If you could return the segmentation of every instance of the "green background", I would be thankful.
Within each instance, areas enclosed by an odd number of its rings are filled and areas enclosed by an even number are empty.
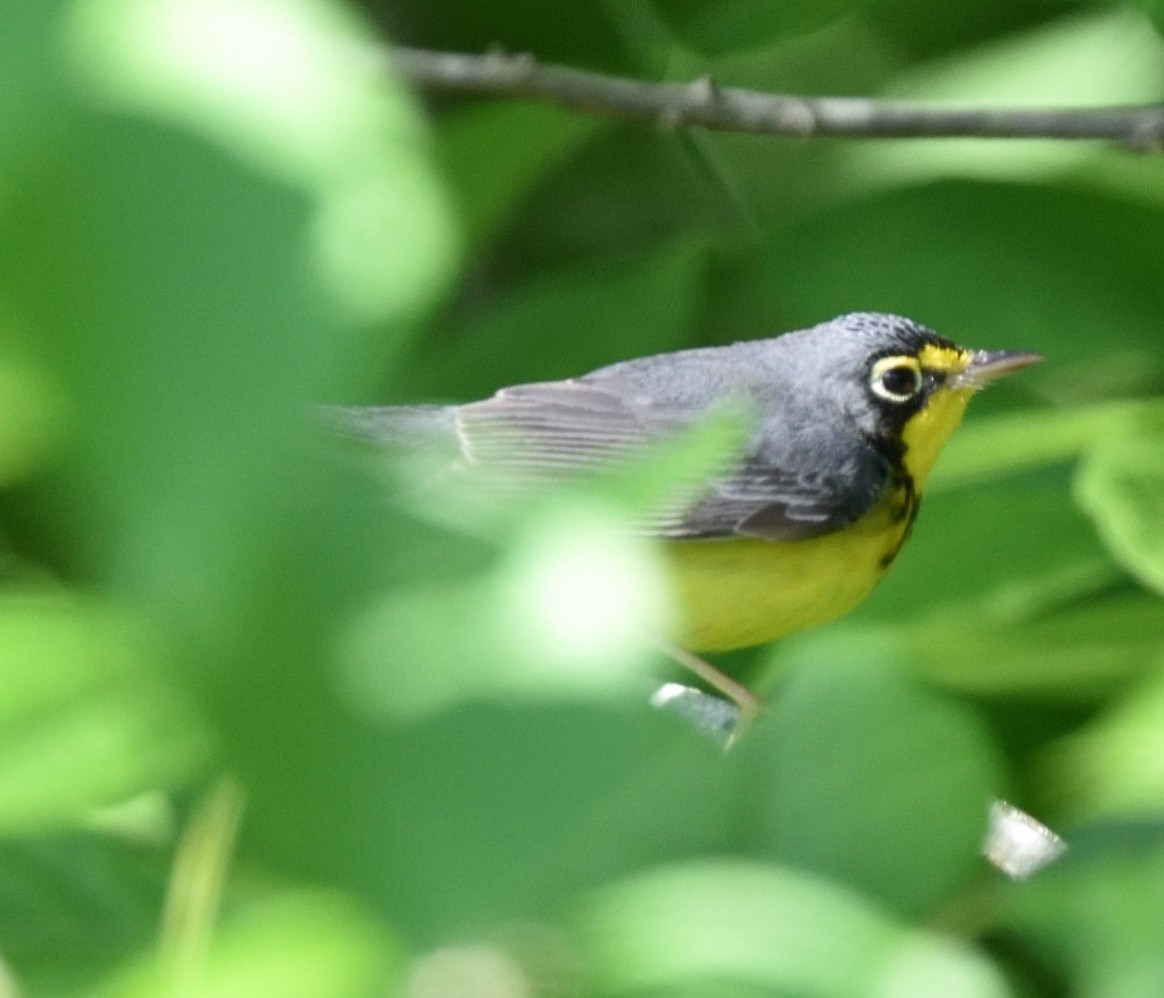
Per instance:
[[[7,3],[0,18],[0,994],[290,996],[1159,995],[1164,977],[1164,174],[1161,158],[1106,145],[1056,142],[791,140],[685,131],[505,100],[412,92],[383,62],[391,42],[462,51],[528,51],[547,61],[650,80],[695,80],[784,92],[1019,104],[1135,104],[1164,96],[1164,10],[1158,2],[816,0],[398,0],[95,0]],[[632,639],[660,610],[652,551],[617,541],[609,524],[715,451],[715,429],[627,476],[517,510],[460,498],[390,501],[396,469],[330,441],[310,409],[317,402],[455,401],[645,353],[775,334],[855,309],[903,312],[972,347],[1040,350],[1048,360],[980,397],[936,471],[913,537],[886,584],[837,624],[722,660],[762,684],[769,707],[730,754],[646,702],[672,668]],[[1067,838],[1067,858],[1027,882],[1009,883],[978,856],[990,798],[1008,798]]]

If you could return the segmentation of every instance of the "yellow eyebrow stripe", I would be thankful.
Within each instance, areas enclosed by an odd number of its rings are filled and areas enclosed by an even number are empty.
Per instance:
[[[953,375],[961,373],[966,367],[970,360],[971,352],[953,347],[948,347],[932,344],[925,344],[916,356],[923,369],[947,375]]]

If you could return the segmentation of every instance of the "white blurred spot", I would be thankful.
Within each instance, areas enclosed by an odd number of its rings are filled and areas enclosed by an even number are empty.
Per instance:
[[[515,960],[500,949],[484,945],[448,946],[431,952],[416,961],[407,977],[403,991],[404,998],[534,998],[535,991],[525,972]]]
[[[672,682],[664,684],[650,697],[650,704],[655,708],[669,712],[684,719],[700,733],[708,737],[722,748],[728,748],[737,734],[740,717],[739,706],[725,699],[682,684]]]
[[[556,673],[566,667],[601,684],[644,656],[643,634],[665,632],[669,608],[666,582],[653,550],[646,542],[626,535],[616,515],[572,507],[549,518],[531,534],[511,563],[508,595],[516,642],[533,665],[542,662]]]
[[[1006,875],[1017,880],[1025,879],[1061,856],[1068,848],[1061,838],[1034,818],[1005,801],[995,800],[990,805],[988,833],[982,851],[989,862]]]
[[[663,708],[677,699],[681,700],[690,697],[692,693],[699,692],[681,684],[671,682],[663,685],[651,696],[650,703],[653,707]]]

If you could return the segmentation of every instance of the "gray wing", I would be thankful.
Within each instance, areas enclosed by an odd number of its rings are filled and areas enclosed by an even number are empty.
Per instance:
[[[872,450],[862,454],[854,453],[837,465],[814,466],[814,470],[797,472],[758,457],[754,449],[746,454],[730,473],[710,483],[697,503],[661,525],[664,536],[699,538],[738,536],[777,540],[796,540],[827,534],[856,520],[878,500],[889,482],[889,466]],[[802,465],[790,457],[787,464],[795,468]]]
[[[457,407],[408,407],[366,410],[363,417],[352,416],[364,434],[397,446],[436,443],[455,452],[454,465],[486,477],[492,485],[514,490],[576,478],[597,469],[630,461],[664,439],[681,431],[707,412],[709,405],[693,404],[691,397],[651,391],[613,371],[601,376],[505,388],[490,399]],[[879,498],[889,479],[888,465],[875,450],[822,427],[800,430],[794,440],[782,440],[776,427],[760,425],[741,453],[733,458],[721,475],[680,488],[668,503],[640,517],[635,527],[645,534],[673,538],[719,538],[747,536],[769,539],[800,539],[828,533],[855,520]]]

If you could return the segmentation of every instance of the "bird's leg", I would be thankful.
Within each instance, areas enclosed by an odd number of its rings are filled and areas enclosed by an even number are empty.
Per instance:
[[[693,673],[710,686],[718,693],[736,705],[739,715],[733,742],[758,714],[761,705],[759,699],[747,687],[731,678],[710,663],[682,647],[662,638],[655,638],[655,643],[663,652]]]

